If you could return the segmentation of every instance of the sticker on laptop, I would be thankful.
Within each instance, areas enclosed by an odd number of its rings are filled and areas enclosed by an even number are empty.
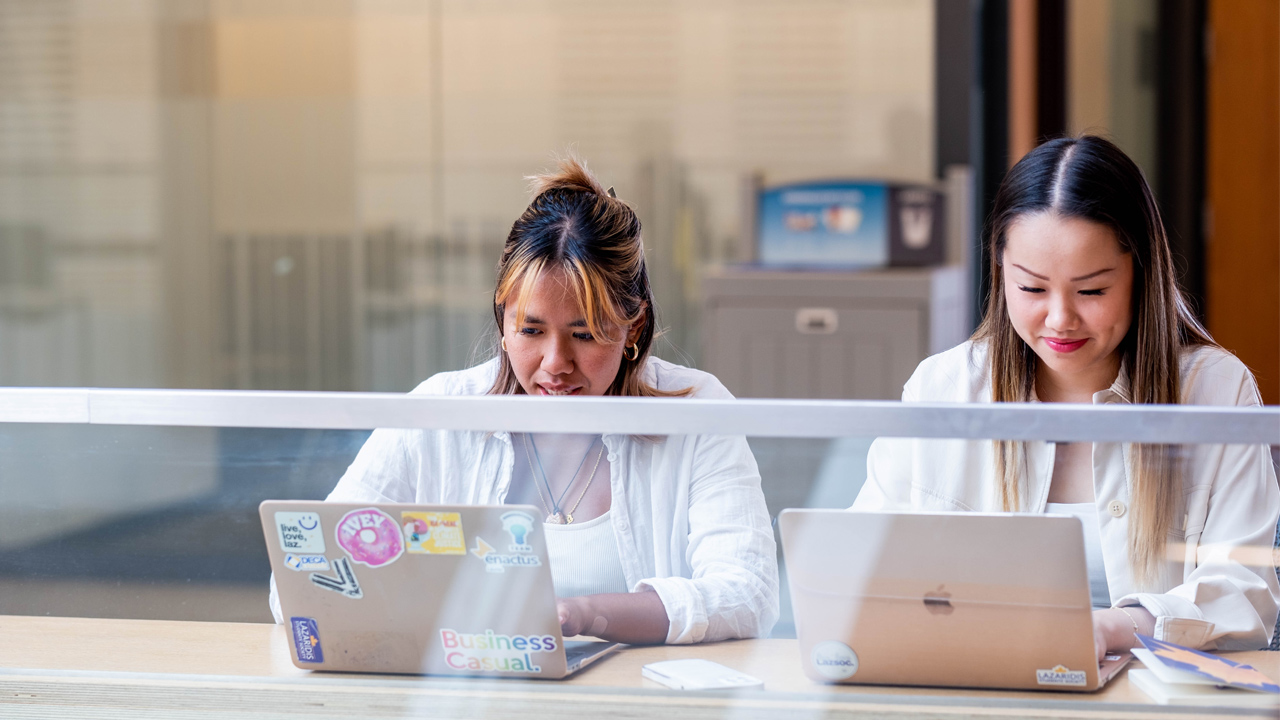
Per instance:
[[[349,561],[345,557],[334,561],[333,567],[336,577],[312,573],[310,577],[311,582],[318,587],[336,592],[352,599],[361,599],[363,594]]]
[[[377,508],[365,508],[347,512],[339,522],[335,530],[336,539],[339,545],[355,562],[374,568],[385,566],[399,558],[404,551],[401,529],[394,519]]]
[[[312,663],[324,663],[324,658],[319,636],[317,623],[313,618],[305,617],[292,617],[290,623],[295,644],[296,654],[299,662]]]
[[[275,512],[275,520],[281,547],[285,552],[315,554],[322,553],[326,551],[319,515],[313,512]]]
[[[533,519],[529,514],[518,511],[505,512],[501,517],[503,528],[511,537],[511,543],[508,547],[509,551],[514,552],[529,553],[533,552],[533,547],[527,541],[536,526]]]
[[[324,555],[310,554],[301,554],[297,555],[290,553],[285,556],[284,563],[287,568],[296,571],[325,571],[329,569],[328,561]]]
[[[503,573],[507,567],[530,567],[542,565],[540,556],[524,554],[506,554],[498,552],[495,547],[490,544],[478,535],[474,535],[476,546],[470,550],[472,554],[479,558],[485,563],[486,571],[496,573]]]
[[[1073,671],[1062,665],[1058,665],[1051,669],[1036,669],[1036,676],[1037,684],[1044,686],[1086,687],[1087,683],[1087,673],[1083,670]]]
[[[406,551],[412,554],[433,554],[466,555],[466,547],[462,527],[460,513],[452,512],[418,512],[408,511],[401,513],[401,523]]]
[[[842,680],[853,676],[858,670],[858,657],[851,647],[840,641],[830,640],[816,644],[811,652],[811,659],[817,673],[830,680]]]
[[[533,654],[554,652],[558,649],[556,637],[549,635],[511,635],[497,634],[491,628],[482,633],[463,633],[442,627],[440,635],[446,663],[451,669],[463,671],[502,672],[539,672],[543,669],[533,661]]]

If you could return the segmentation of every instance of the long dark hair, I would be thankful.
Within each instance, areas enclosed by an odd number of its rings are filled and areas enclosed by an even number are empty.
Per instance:
[[[627,328],[639,321],[640,328],[631,345],[626,345],[619,371],[605,395],[666,396],[690,394],[691,389],[664,392],[644,382],[642,375],[656,332],[656,314],[645,262],[640,220],[632,208],[605,189],[578,158],[569,158],[560,162],[558,172],[532,176],[534,199],[512,226],[499,261],[494,298],[494,315],[499,339],[503,336],[506,308],[514,301],[517,311],[517,322],[522,322],[529,293],[546,271],[561,270],[570,281],[593,337],[604,343],[628,342],[628,337],[611,337],[605,327]],[[489,394],[523,394],[505,351],[499,351],[500,369]]]
[[[1155,199],[1138,166],[1110,141],[1094,135],[1050,140],[1027,154],[1009,171],[997,193],[986,233],[990,247],[990,289],[983,321],[972,338],[987,343],[993,402],[1023,402],[1032,398],[1038,358],[1012,327],[1004,292],[1003,257],[1009,227],[1020,217],[1041,213],[1085,220],[1108,227],[1133,261],[1132,322],[1118,349],[1130,383],[1131,403],[1176,404],[1180,401],[1180,357],[1184,348],[1215,343],[1193,314],[1178,286],[1170,247]],[[1134,445],[1130,450],[1131,505],[1130,558],[1136,580],[1150,584],[1156,581],[1168,531],[1179,502],[1175,448],[1162,445]],[[995,441],[996,483],[1005,510],[1019,510],[1025,448],[1021,442]]]

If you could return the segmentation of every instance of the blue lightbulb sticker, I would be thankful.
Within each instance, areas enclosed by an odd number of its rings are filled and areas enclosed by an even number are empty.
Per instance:
[[[511,552],[532,552],[533,548],[527,542],[529,534],[533,532],[534,526],[533,518],[526,513],[517,511],[513,511],[504,514],[501,518],[504,530],[511,535],[512,544],[508,547]]]

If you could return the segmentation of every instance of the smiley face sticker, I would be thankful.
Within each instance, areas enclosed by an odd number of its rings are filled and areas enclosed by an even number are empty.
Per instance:
[[[365,508],[348,512],[338,523],[335,532],[337,543],[355,562],[374,568],[385,566],[397,560],[405,549],[400,528],[393,518],[376,508]]]

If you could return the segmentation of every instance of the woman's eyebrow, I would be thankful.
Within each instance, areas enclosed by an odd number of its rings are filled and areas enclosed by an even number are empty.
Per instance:
[[[1072,278],[1070,282],[1078,282],[1090,279],[1115,270],[1115,268],[1106,268],[1078,277]],[[1043,280],[1050,280],[1050,278],[1034,272],[1022,266],[1015,263],[1014,266],[1030,275]]]

